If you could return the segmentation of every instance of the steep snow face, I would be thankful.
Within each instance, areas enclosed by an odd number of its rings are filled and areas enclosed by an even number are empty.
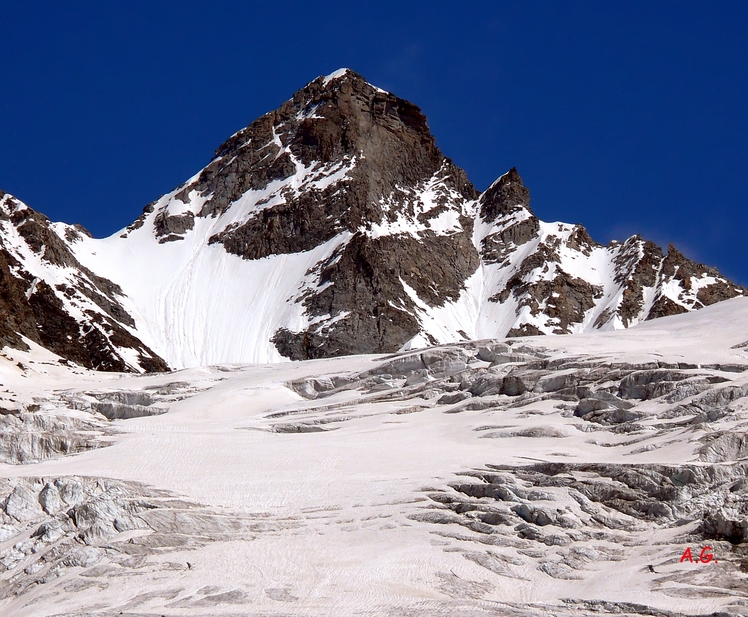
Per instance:
[[[707,267],[689,261],[671,247],[666,255],[655,245],[636,237],[606,247],[595,243],[582,226],[540,222],[529,207],[529,192],[514,168],[481,194],[437,148],[421,111],[414,105],[377,88],[352,71],[343,69],[312,81],[278,109],[263,116],[221,144],[212,162],[181,186],[147,207],[142,216],[125,230],[103,241],[84,237],[69,246],[83,265],[119,284],[126,296],[118,300],[133,320],[137,334],[175,368],[227,362],[263,362],[379,352],[475,338],[567,333],[624,328],[650,318],[692,310],[745,292]]]
[[[83,239],[75,248],[81,260],[96,263],[99,271],[114,277],[127,289],[131,310],[143,339],[165,356],[173,367],[195,366],[233,362],[268,362],[283,359],[269,340],[280,326],[301,328],[308,325],[308,318],[293,300],[308,288],[316,289],[318,285],[312,270],[316,264],[329,258],[336,248],[348,239],[344,232],[310,251],[291,254],[274,255],[255,260],[244,260],[228,253],[219,245],[209,245],[204,241],[218,221],[208,218],[197,218],[193,229],[179,242],[159,243],[150,224],[159,211],[153,211],[146,220],[146,225],[129,233],[127,239],[115,236],[104,240]]]

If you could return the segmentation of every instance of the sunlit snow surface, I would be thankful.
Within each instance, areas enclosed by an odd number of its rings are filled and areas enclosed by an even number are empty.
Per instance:
[[[0,614],[9,616],[84,615],[524,615],[651,614],[654,609],[681,614],[742,613],[748,600],[740,551],[725,541],[709,540],[718,564],[679,563],[687,545],[697,553],[706,542],[694,538],[702,511],[721,507],[726,487],[706,491],[693,484],[688,497],[669,502],[673,517],[631,516],[579,497],[575,502],[561,485],[533,487],[513,470],[542,462],[715,467],[728,474],[740,461],[710,462],[703,457],[705,438],[727,432],[739,435],[748,417],[748,399],[737,396],[724,416],[693,423],[688,414],[672,415],[706,393],[748,387],[748,300],[737,298],[691,314],[657,320],[623,331],[515,340],[510,353],[498,353],[492,368],[475,353],[483,343],[427,352],[440,361],[418,370],[412,358],[396,363],[382,356],[362,356],[294,363],[210,366],[151,376],[100,374],[60,365],[56,357],[36,347],[30,353],[8,352],[0,360],[1,405],[22,418],[88,418],[101,443],[73,456],[48,450],[49,458],[32,465],[0,464],[3,501],[0,525]],[[634,374],[671,365],[671,388],[624,401],[637,422],[604,424],[574,415],[575,402],[549,381],[598,373],[590,390],[615,392],[623,365]],[[539,384],[519,396],[479,390],[458,401],[442,399],[467,390],[465,384],[476,376],[505,377],[518,371]],[[456,488],[495,472],[514,500],[469,496]],[[511,512],[522,504],[551,513],[554,523],[528,525]],[[92,501],[53,502],[48,494],[74,481]],[[143,417],[109,421],[94,410],[120,409]],[[675,517],[693,507],[700,512],[676,524]],[[485,517],[494,511],[511,517],[504,523]],[[590,470],[575,472],[578,481],[595,477]],[[47,490],[44,512],[34,494]]]
[[[280,326],[299,330],[309,325],[302,306],[293,301],[308,285],[317,286],[310,272],[320,261],[328,259],[339,245],[349,239],[350,234],[345,232],[307,252],[279,255],[248,261],[226,252],[221,244],[208,244],[207,239],[230,225],[239,223],[271,204],[280,187],[296,189],[301,184],[319,189],[343,178],[348,168],[336,164],[324,174],[300,167],[297,175],[283,183],[271,183],[263,191],[249,191],[219,218],[195,217],[194,227],[179,241],[160,244],[154,236],[153,220],[162,210],[173,216],[184,214],[185,204],[173,196],[176,191],[161,198],[143,226],[128,233],[126,238],[120,233],[105,239],[83,238],[71,246],[83,263],[95,266],[98,273],[121,284],[128,295],[121,301],[136,321],[138,337],[151,344],[175,368],[226,362],[257,362],[278,361],[282,358],[270,340]],[[192,194],[189,206],[191,212],[198,212],[206,198]]]

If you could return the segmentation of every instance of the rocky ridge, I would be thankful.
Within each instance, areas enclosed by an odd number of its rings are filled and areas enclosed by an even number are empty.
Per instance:
[[[135,321],[121,303],[124,293],[119,286],[82,265],[74,256],[71,246],[88,233],[83,227],[54,223],[10,195],[0,191],[0,344],[18,349],[29,349],[26,340],[38,344],[65,359],[90,369],[109,371],[168,371],[166,363],[138,339],[135,333]]]

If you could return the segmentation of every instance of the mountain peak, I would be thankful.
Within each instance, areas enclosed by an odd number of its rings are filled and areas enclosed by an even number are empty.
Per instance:
[[[516,167],[512,167],[509,171],[498,178],[481,196],[481,217],[487,221],[495,221],[498,217],[507,215],[517,209],[525,209],[530,212],[530,197],[529,190],[525,187]]]
[[[249,191],[266,191],[272,183],[290,183],[297,188],[327,171],[347,169],[345,186],[358,185],[355,206],[349,210],[354,229],[373,213],[379,223],[374,205],[393,193],[397,186],[412,186],[428,181],[442,166],[446,159],[437,147],[424,115],[416,105],[372,85],[351,69],[341,69],[325,77],[318,77],[298,91],[277,109],[262,116],[224,142],[217,150],[214,160],[178,194],[186,196],[192,190],[208,197],[194,215],[219,216]],[[471,197],[475,191],[466,179],[461,177],[457,182],[461,193]]]
[[[320,80],[323,88],[337,84],[341,82],[349,81],[363,83],[379,92],[389,94],[384,90],[367,81],[362,75],[351,69],[343,67],[325,76],[321,76],[312,81],[309,85]]]
[[[563,333],[627,327],[648,318],[692,310],[746,292],[712,270],[635,237],[607,248],[596,243],[580,225],[541,222],[530,209],[530,193],[514,167],[479,195],[467,176],[439,150],[419,107],[373,85],[348,68],[312,80],[278,108],[262,116],[221,144],[211,162],[183,185],[149,205],[140,218],[118,237],[97,241],[68,226],[51,223],[34,214],[0,207],[0,240],[9,250],[0,254],[0,283],[16,287],[2,314],[29,316],[4,326],[5,332],[18,333],[88,365],[153,370],[165,366],[158,355],[175,367],[231,362],[263,362],[284,356],[295,359],[374,352],[478,338]],[[70,347],[80,327],[87,355]],[[17,283],[15,274],[25,263],[26,272]],[[63,321],[70,326],[54,337]]]
[[[354,73],[352,70],[346,67],[339,68],[335,71],[324,77],[324,82],[325,84],[331,81],[342,77],[349,73]]]
[[[322,77],[324,86],[331,82],[347,77],[355,77],[362,78],[362,76],[354,71],[348,68],[343,67],[333,72],[326,76]]]

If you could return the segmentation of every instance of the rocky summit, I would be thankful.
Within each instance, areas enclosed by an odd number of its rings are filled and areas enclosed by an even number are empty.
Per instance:
[[[78,227],[52,222],[6,194],[1,199],[0,228],[3,317],[0,338],[6,346],[23,347],[28,339],[84,367],[120,371],[153,371],[220,363],[309,359],[359,353],[377,353],[477,339],[622,329],[652,318],[692,311],[747,292],[712,269],[689,260],[671,246],[666,251],[638,236],[604,246],[595,242],[581,225],[541,222],[530,209],[530,194],[516,169],[506,172],[482,194],[439,149],[418,106],[373,86],[353,71],[344,69],[310,82],[276,110],[266,114],[222,143],[207,166],[182,185],[147,206],[136,222],[109,238],[95,240]]]

